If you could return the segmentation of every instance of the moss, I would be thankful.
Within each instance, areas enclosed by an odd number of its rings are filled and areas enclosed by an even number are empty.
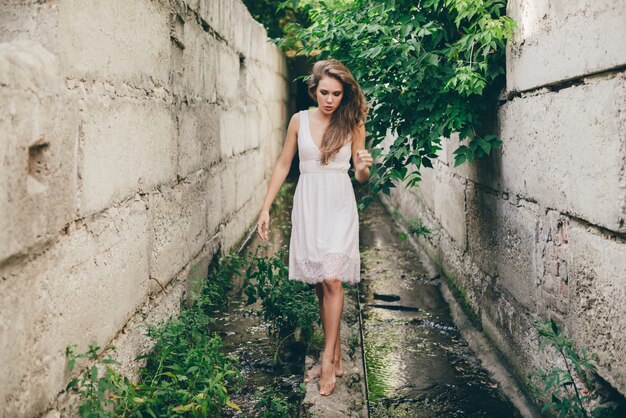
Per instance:
[[[483,328],[482,323],[479,316],[472,307],[469,298],[461,280],[451,271],[443,265],[441,267],[443,275],[451,290],[455,298],[460,304],[464,312],[468,317],[473,325],[482,332]]]

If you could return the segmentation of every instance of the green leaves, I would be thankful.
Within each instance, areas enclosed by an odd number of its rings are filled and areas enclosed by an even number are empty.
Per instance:
[[[111,367],[119,363],[108,356],[99,360],[104,350],[92,344],[86,353],[75,353],[75,345],[66,347],[67,369],[72,371],[80,358],[90,359],[94,364],[80,375],[69,382],[66,388],[79,394],[81,401],[79,410],[82,417],[176,416],[181,415],[192,417],[220,416],[226,407],[237,410],[237,406],[229,399],[229,391],[238,388],[241,377],[235,366],[235,359],[222,353],[222,339],[211,332],[208,326],[214,322],[212,315],[226,300],[226,296],[233,274],[239,274],[245,259],[235,254],[230,254],[213,264],[210,277],[204,281],[202,291],[194,297],[194,305],[181,307],[180,315],[175,319],[170,318],[161,325],[145,324],[147,331],[146,335],[155,341],[152,351],[136,358],[146,360],[146,367],[140,370],[138,383],[134,383]]]
[[[504,80],[504,46],[516,23],[504,15],[506,2],[498,0],[427,0],[420,2],[409,0],[353,0],[336,2],[312,1],[308,3],[309,26],[295,26],[279,43],[285,50],[317,60],[332,57],[345,63],[359,81],[371,105],[367,127],[369,148],[381,147],[389,131],[398,136],[393,147],[381,156],[379,169],[372,174],[370,187],[387,194],[397,181],[413,185],[420,179],[419,170],[423,167],[430,168],[432,160],[441,149],[441,141],[457,132],[462,142],[455,153],[455,164],[461,164],[490,154],[501,142],[483,131],[488,108],[493,106]],[[414,168],[419,172],[408,179]],[[400,169],[411,166],[410,171]]]
[[[319,318],[319,313],[315,297],[309,286],[305,283],[288,280],[288,268],[283,260],[285,256],[285,252],[279,252],[270,258],[253,255],[250,256],[243,287],[243,291],[248,296],[247,304],[251,304],[261,300],[263,318],[272,323],[274,336],[283,336],[292,334],[301,329],[306,339],[312,331],[313,325]]]
[[[538,396],[548,400],[542,407],[542,413],[552,409],[559,417],[611,417],[617,406],[614,402],[605,402],[597,392],[595,383],[593,382],[596,367],[590,360],[598,361],[597,355],[588,353],[584,347],[578,351],[571,339],[567,338],[553,318],[549,318],[545,323],[535,323],[536,329],[540,339],[540,349],[551,348],[558,355],[560,364],[549,368],[548,370],[538,369],[534,372],[529,373],[529,385]],[[542,387],[538,387],[536,383],[541,383]]]

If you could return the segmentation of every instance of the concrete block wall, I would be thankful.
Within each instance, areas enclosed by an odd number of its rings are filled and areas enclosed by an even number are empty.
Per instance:
[[[453,153],[459,138],[448,139],[433,169],[423,169],[423,180],[416,189],[396,188],[385,202],[397,208],[407,221],[419,217],[434,233],[421,241],[459,289],[493,341],[512,364],[523,380],[530,369],[556,361],[546,353],[539,353],[533,321],[556,317],[579,347],[584,346],[599,355],[599,374],[622,394],[626,395],[626,244],[626,26],[626,3],[609,1],[585,2],[509,0],[507,13],[519,23],[507,50],[507,85],[497,115],[497,133],[505,143],[492,155],[471,165],[453,166]]]
[[[65,370],[65,346],[76,343],[81,352],[91,343],[103,346],[112,343],[118,347],[118,358],[127,372],[138,366],[132,359],[150,349],[139,322],[157,322],[177,313],[189,280],[206,273],[209,260],[217,251],[227,252],[244,237],[256,220],[271,169],[284,141],[289,102],[286,60],[240,1],[182,0],[93,1],[59,0],[45,2],[8,1],[0,4],[0,255],[0,416],[37,416],[47,411],[66,411],[74,401],[62,391],[72,376]]]

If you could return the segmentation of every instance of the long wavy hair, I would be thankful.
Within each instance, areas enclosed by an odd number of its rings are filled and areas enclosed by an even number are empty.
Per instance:
[[[323,136],[320,149],[321,153],[321,163],[325,165],[341,148],[349,140],[361,121],[365,122],[368,107],[364,95],[358,83],[345,65],[335,59],[317,61],[313,67],[311,74],[307,82],[308,92],[311,98],[317,102],[316,91],[320,80],[325,77],[333,77],[342,83],[343,89],[343,95],[342,100],[332,116],[329,124]]]

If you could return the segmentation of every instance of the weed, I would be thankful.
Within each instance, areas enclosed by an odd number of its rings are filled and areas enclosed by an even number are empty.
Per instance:
[[[70,381],[66,389],[75,391],[81,399],[79,410],[82,417],[100,417],[163,416],[182,415],[196,417],[221,416],[224,408],[240,409],[229,399],[229,391],[238,388],[241,382],[240,374],[236,367],[236,359],[221,353],[222,342],[219,336],[212,333],[210,327],[214,321],[211,315],[226,302],[226,295],[230,285],[231,276],[238,273],[245,260],[237,255],[227,255],[211,271],[211,279],[206,280],[200,294],[195,295],[191,306],[183,306],[177,319],[169,318],[163,325],[144,324],[147,329],[146,335],[155,341],[154,350],[135,359],[146,359],[146,366],[139,371],[139,382],[135,383],[111,367],[118,363],[109,356],[100,361],[96,361],[101,355],[100,347],[91,344],[87,353],[75,354],[75,344],[66,347],[67,366],[70,371],[75,367],[77,359],[86,358],[96,362],[90,369]]]
[[[288,271],[284,261],[284,253],[280,251],[273,256],[268,258],[252,255],[244,281],[243,290],[247,297],[247,304],[254,304],[259,298],[261,301],[263,318],[271,323],[272,333],[283,337],[292,333],[299,340],[307,340],[311,335],[314,323],[319,322],[319,313],[314,294],[310,286],[304,283],[288,279]]]
[[[540,339],[540,349],[550,346],[555,349],[563,360],[566,369],[555,366],[547,370],[539,369],[528,374],[530,386],[536,394],[550,400],[542,407],[542,412],[552,409],[561,417],[611,417],[617,406],[614,402],[608,402],[600,406],[590,407],[591,401],[598,401],[593,380],[593,376],[596,371],[596,367],[591,360],[598,362],[598,356],[594,354],[589,354],[585,348],[577,349],[571,339],[564,336],[555,321],[551,318],[545,323],[535,323]],[[540,388],[535,384],[538,379],[544,387]]]
[[[297,411],[292,404],[290,404],[285,396],[271,388],[267,388],[264,392],[256,394],[257,402],[256,406],[258,415],[255,415],[261,418],[287,418],[297,416]]]
[[[411,234],[415,236],[425,236],[431,233],[430,229],[425,226],[422,221],[418,218],[414,218],[414,219],[410,221],[408,225],[408,229]]]

